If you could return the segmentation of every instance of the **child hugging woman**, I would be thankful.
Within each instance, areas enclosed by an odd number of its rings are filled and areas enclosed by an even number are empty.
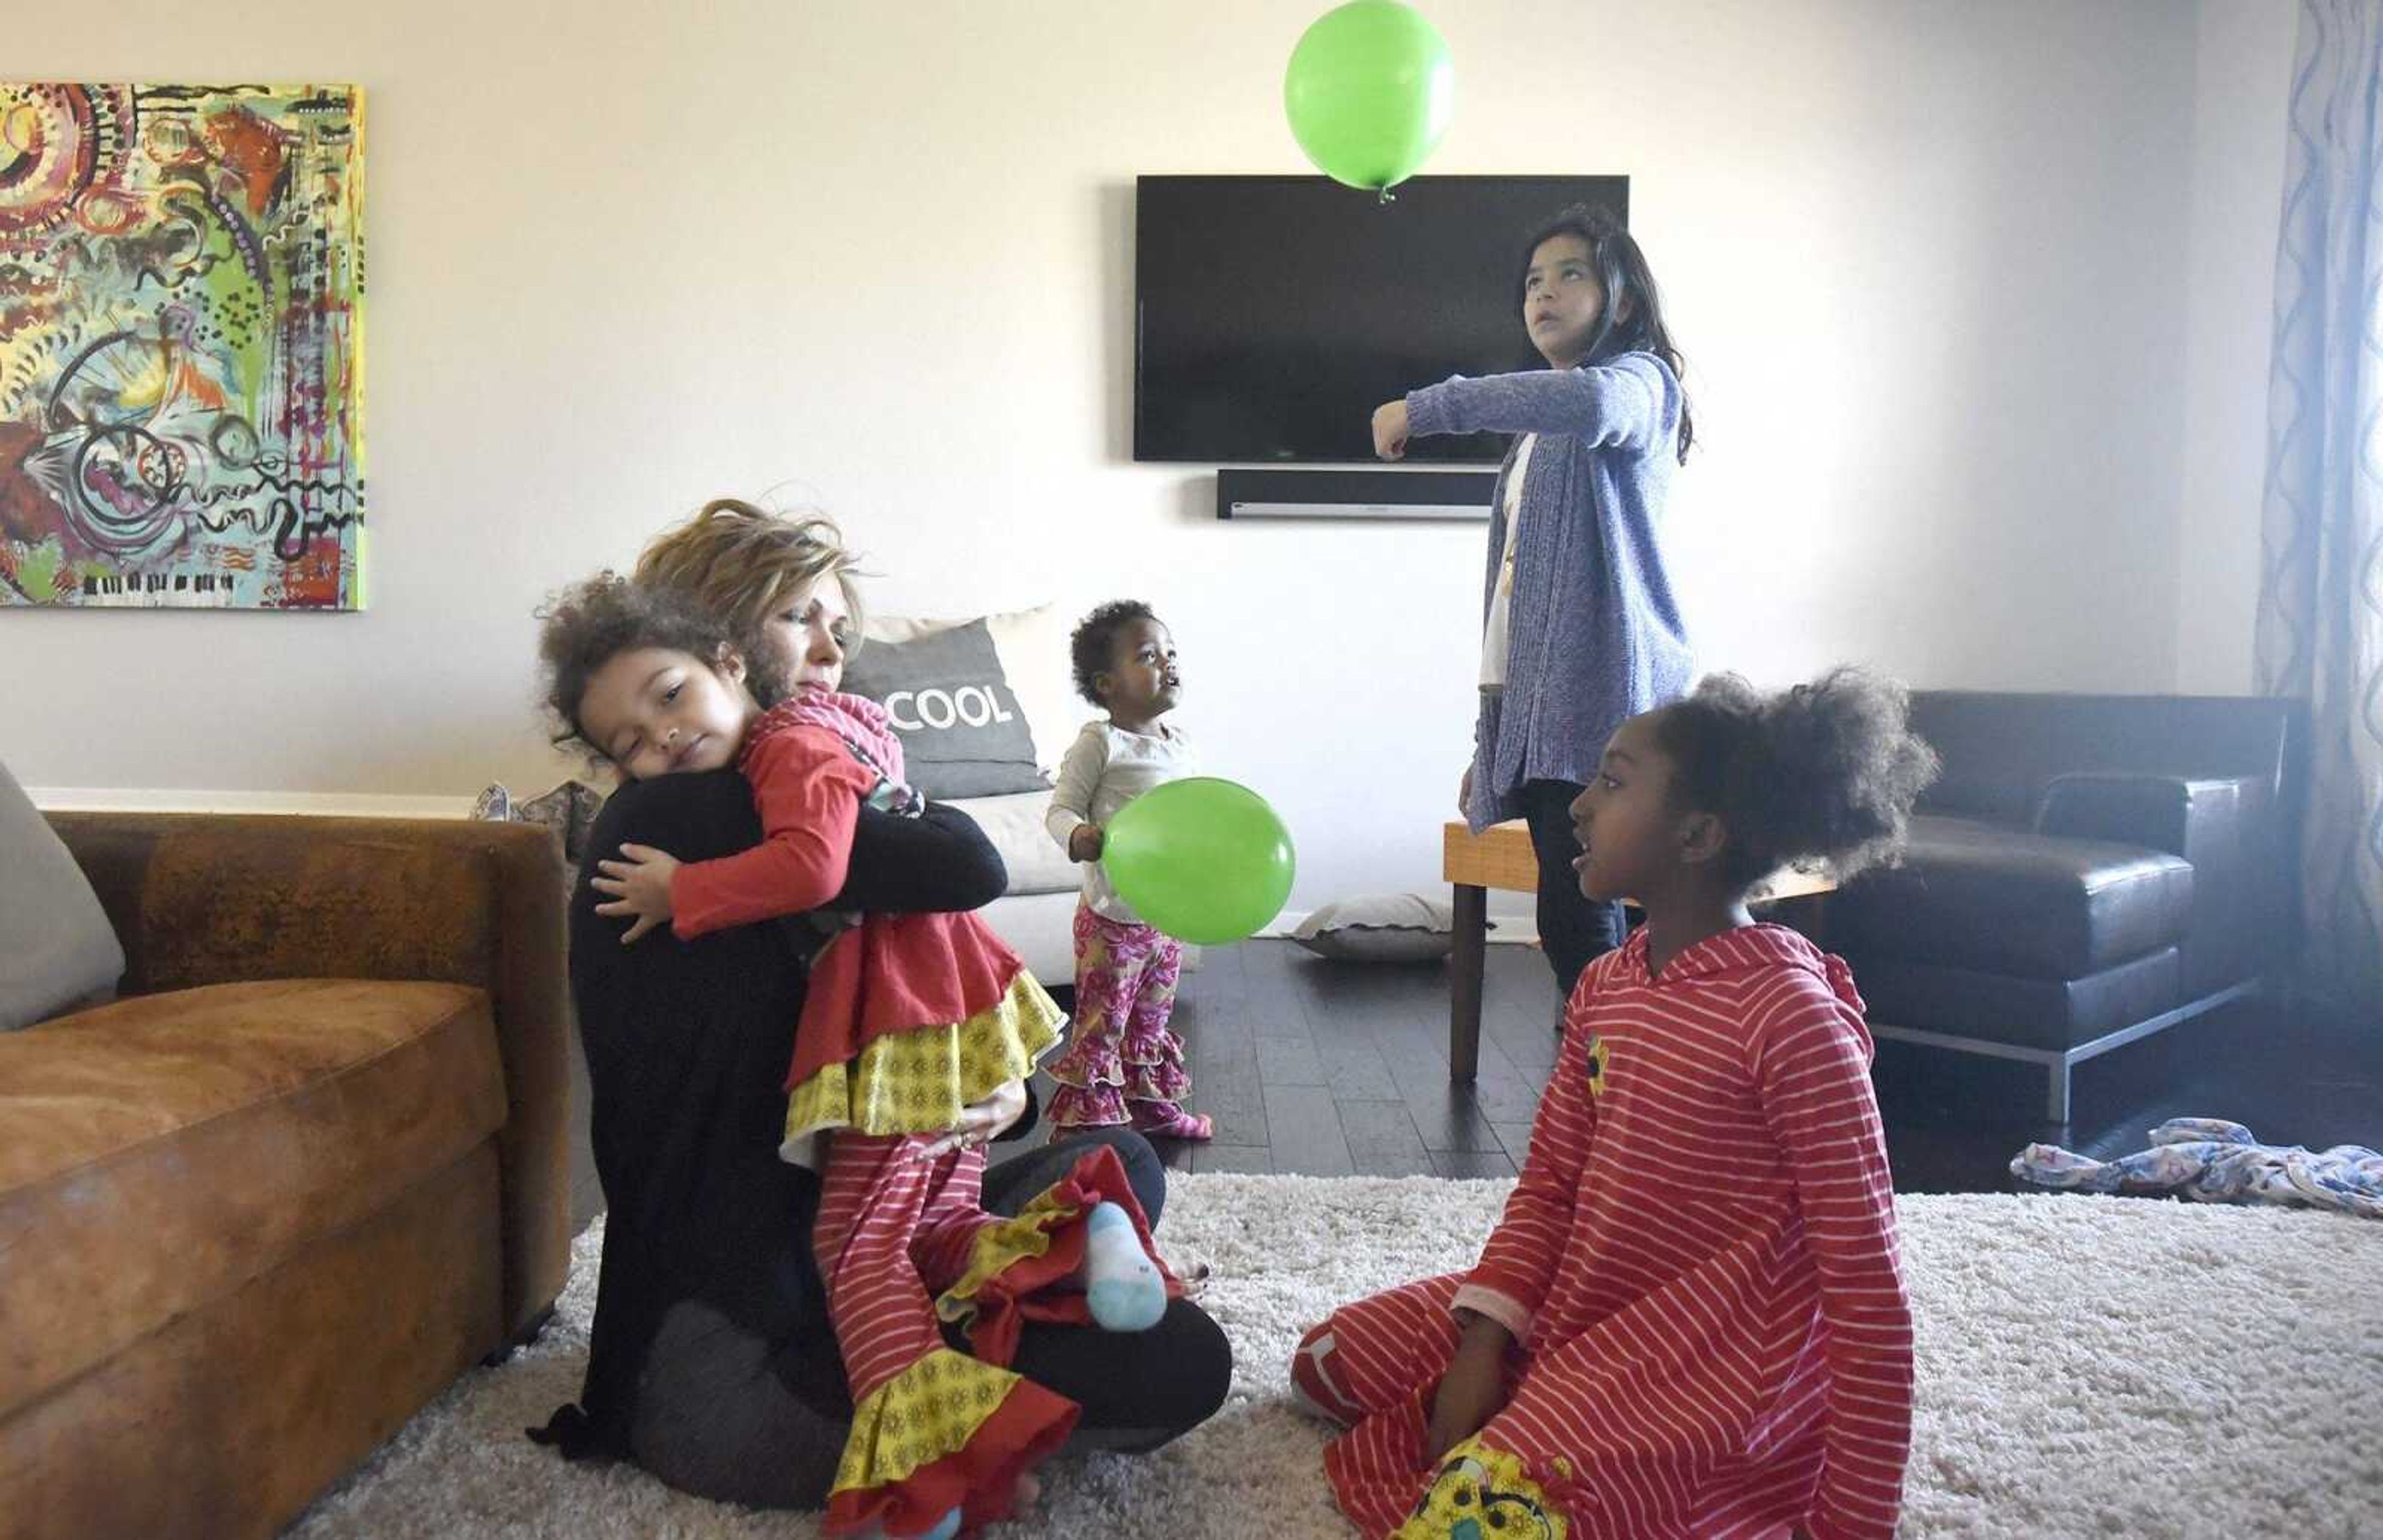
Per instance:
[[[971,914],[863,915],[817,955],[795,1041],[784,1152],[824,1164],[814,1243],[854,1401],[853,1425],[829,1499],[826,1533],[942,1539],[1007,1515],[1031,1468],[1066,1439],[1077,1405],[1006,1369],[1024,1319],[1084,1321],[1129,1332],[1154,1324],[1179,1287],[1152,1260],[1146,1226],[1113,1151],[1098,1148],[1014,1220],[982,1212],[981,1140],[948,1134],[969,1109],[1016,1085],[1057,1041],[1060,1015],[1017,957]],[[565,593],[547,610],[541,643],[552,709],[565,732],[632,780],[737,768],[751,783],[764,839],[742,855],[683,865],[665,852],[632,844],[599,865],[599,912],[626,919],[625,943],[666,924],[681,942],[723,928],[813,911],[843,887],[859,807],[918,808],[898,745],[874,704],[838,692],[849,606],[833,563],[790,592],[765,595],[783,624],[733,626],[682,595],[605,573]],[[945,1346],[944,1324],[966,1328],[970,1354]]]

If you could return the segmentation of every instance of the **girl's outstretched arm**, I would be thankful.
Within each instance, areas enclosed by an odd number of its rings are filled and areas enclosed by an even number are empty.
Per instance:
[[[1821,1313],[1828,1325],[1829,1387],[1824,1413],[1822,1472],[1805,1528],[1815,1540],[1890,1540],[1896,1529],[1910,1435],[1913,1363],[1912,1320],[1900,1275],[1889,1161],[1869,1076],[1868,1053],[1854,1009],[1811,974],[1797,974],[1780,997],[1760,1007],[1753,1067],[1766,1119],[1783,1152],[1802,1209],[1806,1241],[1815,1261]]]
[[[1475,377],[1460,376],[1410,392],[1405,400],[1410,436],[1484,431],[1579,436],[1600,447],[1648,449],[1676,428],[1681,391],[1670,370],[1648,353],[1625,353],[1603,364]]]

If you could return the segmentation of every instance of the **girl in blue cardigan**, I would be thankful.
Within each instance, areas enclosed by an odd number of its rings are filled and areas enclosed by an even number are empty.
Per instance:
[[[1377,454],[1395,461],[1412,436],[1490,430],[1517,435],[1498,480],[1489,529],[1475,750],[1459,800],[1474,831],[1520,816],[1529,824],[1539,871],[1537,918],[1542,945],[1566,998],[1585,964],[1623,940],[1620,905],[1584,898],[1574,880],[1571,806],[1594,777],[1604,744],[1622,721],[1684,696],[1693,677],[1690,649],[1656,534],[1672,476],[1694,437],[1679,355],[1662,317],[1659,291],[1637,243],[1608,210],[1575,204],[1556,216],[1529,240],[1517,287],[1518,311],[1548,369],[1476,378],[1455,376],[1380,406],[1372,416]]]

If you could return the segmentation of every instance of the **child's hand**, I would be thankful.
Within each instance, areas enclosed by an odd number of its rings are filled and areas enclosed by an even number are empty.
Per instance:
[[[1443,1376],[1434,1397],[1426,1446],[1426,1465],[1437,1464],[1451,1447],[1473,1435],[1494,1416],[1504,1401],[1500,1362],[1494,1358],[1460,1355]]]
[[[1455,1356],[1435,1392],[1426,1438],[1426,1463],[1436,1463],[1456,1444],[1478,1432],[1504,1404],[1503,1349],[1513,1340],[1503,1326],[1483,1316],[1468,1323]]]
[[[1473,765],[1468,764],[1462,775],[1457,807],[1461,816],[1469,817],[1470,796],[1474,772]]]
[[[1068,855],[1071,860],[1086,863],[1097,860],[1102,853],[1105,842],[1103,832],[1096,824],[1085,823],[1080,825],[1070,832],[1068,846]]]
[[[667,853],[639,844],[624,844],[619,848],[622,858],[599,861],[599,876],[591,880],[591,887],[611,896],[611,902],[596,906],[598,915],[636,917],[622,940],[627,945],[672,918],[671,881],[680,863]]]
[[[1373,442],[1378,458],[1391,462],[1402,458],[1409,434],[1409,416],[1405,400],[1400,398],[1376,409],[1371,421]]]

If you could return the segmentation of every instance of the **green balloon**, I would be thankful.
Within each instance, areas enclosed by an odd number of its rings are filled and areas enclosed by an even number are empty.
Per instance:
[[[1293,844],[1280,818],[1258,794],[1226,779],[1203,777],[1167,782],[1126,804],[1104,830],[1102,864],[1114,888],[1149,924],[1181,942],[1210,946],[1245,939],[1275,918],[1289,896],[1295,871]]]
[[[1444,136],[1454,110],[1454,74],[1445,41],[1426,18],[1397,0],[1354,0],[1325,14],[1308,28],[1292,52],[1285,80],[1285,105],[1292,133],[1312,162],[1331,178],[1352,187],[1383,191],[1414,173]]]

